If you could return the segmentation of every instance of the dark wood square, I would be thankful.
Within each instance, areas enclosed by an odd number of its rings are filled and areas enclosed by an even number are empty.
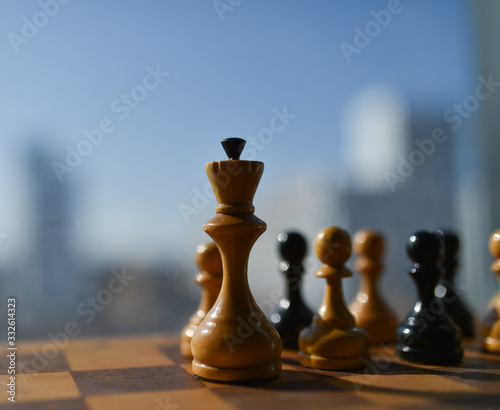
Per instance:
[[[18,403],[20,402],[4,404],[0,405],[0,410],[67,410],[87,410],[87,407],[82,399],[71,399],[67,400],[47,401],[40,401],[25,403]]]
[[[21,351],[17,349],[16,358],[16,374],[58,372],[70,371],[70,367],[66,360],[64,353],[59,351],[54,355],[50,354],[46,354],[42,351],[38,350],[35,352],[24,352],[20,353]],[[7,369],[9,365],[9,361],[5,354],[0,357],[0,367],[2,374],[7,374]]]
[[[354,407],[356,406],[369,405],[369,402],[349,391],[344,390],[321,379],[312,380],[294,381],[282,383],[273,383],[249,385],[238,385],[215,389],[210,390],[232,405],[241,410],[252,409],[262,407],[262,403],[273,403],[273,408],[281,409],[292,408],[302,408],[306,409],[314,407],[316,409],[330,409],[339,406]]]
[[[202,382],[196,379],[179,366],[159,366],[153,367],[101,370],[72,372],[74,380],[82,395],[87,396],[91,395],[112,394],[151,391],[172,390],[177,390],[197,388],[203,388],[204,386]]]

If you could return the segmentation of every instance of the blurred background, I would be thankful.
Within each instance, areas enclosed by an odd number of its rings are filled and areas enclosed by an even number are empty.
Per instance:
[[[213,216],[216,204],[203,167],[206,162],[226,159],[219,140],[233,135],[248,140],[242,158],[263,161],[266,167],[255,199],[256,215],[268,223],[268,229],[256,243],[250,257],[249,281],[256,300],[267,314],[272,307],[271,295],[285,285],[277,267],[276,236],[280,231],[293,229],[304,233],[310,244],[302,293],[312,310],[320,304],[325,281],[313,277],[319,263],[312,252],[312,242],[319,229],[339,224],[352,234],[367,226],[381,231],[389,241],[382,289],[392,307],[403,317],[415,301],[416,291],[408,273],[410,264],[405,251],[408,235],[418,229],[452,228],[461,236],[460,267],[457,280],[463,296],[478,319],[498,287],[488,249],[489,234],[500,226],[499,154],[500,56],[498,52],[500,3],[493,0],[288,1],[123,1],[7,0],[0,3],[0,85],[0,184],[2,191],[0,210],[0,312],[6,313],[8,297],[17,297],[18,337],[44,338],[63,330],[68,322],[77,322],[83,336],[108,333],[178,332],[196,308],[201,292],[192,280],[198,272],[194,260],[196,246],[209,240],[201,226]],[[358,274],[343,283],[347,301],[354,297],[358,284]]]

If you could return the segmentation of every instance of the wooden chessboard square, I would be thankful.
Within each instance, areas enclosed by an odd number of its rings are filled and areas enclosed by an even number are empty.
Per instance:
[[[0,405],[0,410],[67,410],[86,410],[88,409],[83,399],[70,399],[68,400],[40,401],[24,403],[17,403],[17,401],[13,407],[12,403]]]
[[[460,367],[462,368],[479,369],[495,369],[500,370],[500,355],[489,353],[482,351],[478,346],[473,346],[465,351],[465,356],[463,362]]]
[[[188,362],[180,364],[179,365],[184,371],[194,377],[192,370],[192,365],[191,361]]]
[[[262,388],[268,390],[293,389],[295,385],[300,385],[305,390],[314,390],[314,386],[319,385],[315,381],[319,379],[313,374],[309,374],[306,372],[302,372],[290,370],[283,370],[278,377],[272,380],[264,381],[253,381],[229,383],[217,382],[202,380],[204,384],[212,389],[226,388],[229,386],[253,388]],[[331,389],[331,386],[326,386],[330,389]]]
[[[24,350],[18,349],[16,352],[16,372],[19,374],[33,373],[60,372],[69,371],[70,369],[63,352],[56,349],[55,348],[50,350],[38,347],[27,352]],[[6,355],[3,355],[0,359],[0,370],[3,374],[7,374],[8,362]]]
[[[174,345],[165,345],[161,344],[158,348],[171,362],[178,364],[188,364],[190,365],[192,361],[191,359],[184,358],[180,353],[179,347],[178,344]]]
[[[282,358],[283,370],[282,374],[286,374],[287,369],[297,379],[303,380],[308,378],[319,379],[327,379],[332,383],[344,390],[356,390],[355,383],[343,378],[358,376],[361,380],[370,378],[374,376],[382,374],[387,375],[394,375],[403,373],[416,374],[424,374],[424,371],[414,367],[410,364],[399,362],[388,352],[383,352],[376,350],[367,366],[364,368],[354,370],[342,371],[314,369],[300,365],[297,352],[286,352]]]
[[[94,370],[90,371],[77,371],[72,373],[76,384],[84,396],[127,393],[166,390],[177,390],[201,388],[203,384],[178,366],[162,366],[138,368]]]
[[[277,379],[271,381],[270,383],[286,383],[288,384],[292,382],[300,382],[308,380],[317,380],[319,377],[312,372],[304,371],[304,369],[300,370],[293,368],[288,368],[287,366],[283,366],[282,371],[280,375]]]
[[[498,394],[480,394],[480,393],[472,395],[462,392],[461,393],[447,394],[430,394],[425,396],[429,401],[427,404],[423,403],[419,405],[417,401],[404,404],[402,403],[397,406],[391,407],[396,410],[411,410],[418,409],[427,410],[430,408],[435,408],[441,410],[469,409],[474,410],[478,409],[485,410],[497,410],[499,407],[499,398]]]
[[[67,361],[73,371],[77,371],[126,368],[160,366],[168,366],[175,363],[172,361],[155,346],[144,342],[137,341],[134,343],[99,343],[71,344],[67,347],[65,352]]]
[[[78,398],[81,396],[79,391],[74,381],[70,372],[50,372],[46,373],[22,374],[16,376],[16,406],[20,403],[40,401],[58,400]],[[0,376],[0,384],[4,387],[7,383],[7,376]],[[2,403],[8,403],[6,394],[2,394]]]
[[[468,370],[460,369],[460,372],[455,369],[451,371],[447,369],[429,369],[426,373],[435,375],[448,380],[466,384],[471,387],[474,387],[484,392],[498,392],[500,384],[500,372],[496,371],[477,371],[476,369]]]
[[[168,346],[178,345],[178,338],[169,336],[151,334],[153,335],[135,335],[106,337],[90,338],[84,338],[86,337],[72,339],[68,345],[76,348],[101,347],[112,347],[135,346],[133,347],[142,346],[157,346],[161,345]]]
[[[382,369],[374,367],[368,367],[361,369],[340,371],[336,370],[329,370],[315,369],[307,367],[302,367],[294,368],[293,370],[300,373],[307,374],[317,379],[325,379],[337,382],[343,389],[348,388],[345,382],[352,378],[354,380],[364,380],[369,381],[370,379],[379,375],[394,375],[403,373],[410,374],[425,374],[425,372],[415,368],[397,363],[390,362],[388,365],[384,365]]]
[[[381,374],[386,375],[413,374],[423,374],[426,372],[421,369],[410,363],[406,363],[390,358],[385,357],[381,359],[376,356],[372,356],[370,363],[366,367],[355,372],[354,373],[366,375],[371,376],[376,376]]]
[[[484,370],[488,369],[495,370],[500,370],[500,357],[497,359],[489,359],[470,357],[466,357],[460,367],[462,369],[479,369]]]
[[[286,372],[291,376],[297,379],[297,377],[304,379],[312,378],[319,379],[325,377],[332,377],[332,371],[326,371],[323,373],[317,370],[312,368],[306,367],[300,364],[299,359],[298,352],[296,351],[284,350],[281,357],[282,369],[282,374]]]
[[[289,391],[308,392],[340,391],[343,390],[342,388],[326,382],[324,378],[319,379],[312,377],[306,379],[300,376],[293,380],[287,380],[287,375],[285,374],[283,380],[277,380],[266,385],[261,387],[266,391],[275,390]]]
[[[186,409],[221,410],[237,410],[237,408],[227,403],[206,387],[201,389],[195,389],[176,391],[164,391],[137,393],[122,395],[93,396],[85,399],[89,410],[133,410],[156,409],[161,410],[166,409],[173,410],[177,409],[181,410]]]
[[[211,390],[226,402],[242,410],[259,408],[288,409],[307,409],[311,408],[318,409],[326,409],[346,407],[359,407],[364,406],[368,407],[371,403],[350,392],[341,389],[328,383],[324,379],[318,380],[310,380],[280,383],[270,383],[266,385],[254,386],[250,385],[232,386]],[[269,407],[263,406],[263,403],[269,403]]]
[[[377,407],[391,409],[429,408],[436,405],[439,409],[453,409],[471,406],[475,408],[482,408],[487,409],[487,407],[476,407],[482,402],[491,403],[495,396],[487,393],[478,386],[477,388],[469,383],[464,383],[459,380],[450,379],[444,375],[433,375],[417,373],[402,375],[398,375],[396,379],[390,375],[345,376],[338,379],[331,379],[327,381],[337,386],[345,386],[346,390],[350,388],[353,394],[370,402]],[[498,394],[495,395],[498,401]]]
[[[436,406],[431,396],[419,393],[410,395],[396,394],[389,392],[385,392],[381,390],[372,390],[364,389],[358,392],[356,390],[352,393],[357,395],[370,403],[368,409],[381,409],[392,410],[408,408],[406,409],[423,409],[427,410],[435,408],[441,410],[445,408],[440,405]]]
[[[379,375],[349,375],[340,377],[342,380],[350,382],[353,386],[354,390],[361,392],[365,390],[376,392],[399,394],[407,394],[411,395],[417,393],[431,394],[437,392],[447,394],[457,392],[479,392],[480,389],[465,383],[445,377],[439,375],[415,373],[413,374],[399,374],[396,379],[390,375],[381,374]],[[335,381],[329,380],[334,385]]]

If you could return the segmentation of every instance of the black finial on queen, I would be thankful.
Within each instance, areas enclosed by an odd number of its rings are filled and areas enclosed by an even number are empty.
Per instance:
[[[221,143],[227,155],[230,160],[239,160],[241,154],[246,143],[247,142],[243,139],[235,137],[230,137],[232,138],[227,138],[221,141]]]

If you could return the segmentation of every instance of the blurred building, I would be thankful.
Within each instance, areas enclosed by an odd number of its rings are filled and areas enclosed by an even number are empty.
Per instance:
[[[465,247],[462,261],[463,269],[466,275],[466,284],[475,303],[484,309],[488,301],[498,289],[496,275],[491,272],[490,267],[493,259],[488,249],[489,237],[493,231],[500,228],[500,162],[498,158],[500,151],[500,117],[498,113],[500,105],[500,58],[498,51],[498,40],[500,36],[500,26],[497,21],[500,11],[500,3],[493,0],[471,2],[475,12],[476,32],[475,41],[478,61],[476,71],[478,76],[471,88],[472,95],[479,81],[479,76],[491,81],[491,92],[485,100],[481,100],[474,115],[477,120],[460,134],[459,166],[460,184],[459,198],[460,210],[460,224]]]
[[[415,231],[425,229],[446,229],[457,230],[458,211],[455,199],[457,187],[457,180],[454,163],[454,153],[456,149],[456,141],[438,110],[433,114],[418,111],[403,98],[388,89],[377,88],[366,90],[354,99],[348,111],[345,137],[349,147],[345,156],[347,166],[353,167],[351,180],[341,194],[344,215],[348,216],[346,226],[352,233],[367,227],[375,229],[385,235],[387,241],[386,270],[382,289],[400,313],[408,311],[416,296],[415,285],[407,273],[411,265],[406,252],[406,246],[409,235]]]
[[[257,300],[264,299],[275,289],[282,289],[283,283],[277,268],[279,258],[276,252],[276,234],[282,230],[296,229],[307,236],[310,246],[304,289],[305,297],[315,309],[320,303],[325,283],[313,277],[314,270],[320,266],[313,252],[312,243],[317,232],[326,226],[337,225],[347,229],[351,235],[364,227],[379,230],[387,239],[387,253],[384,259],[386,270],[381,288],[392,306],[403,316],[416,300],[416,288],[408,273],[411,263],[406,252],[407,239],[412,232],[423,229],[450,229],[459,233],[459,206],[456,200],[459,182],[456,170],[455,157],[457,140],[441,116],[444,110],[431,113],[419,111],[404,98],[389,89],[377,87],[364,90],[353,99],[347,110],[342,147],[343,163],[333,164],[331,178],[339,181],[335,184],[322,182],[322,176],[298,172],[266,196],[267,205],[257,211],[257,215],[267,218],[269,232],[266,239],[258,240],[251,258],[250,282],[255,290]],[[354,279],[343,281],[347,301],[354,297],[358,286],[358,275],[354,274]],[[348,265],[353,266],[354,254]],[[463,298],[469,299],[466,290]]]
[[[70,183],[62,183],[55,178],[51,165],[53,159],[49,150],[36,141],[29,149],[27,164],[29,176],[28,185],[30,212],[27,219],[31,235],[28,254],[26,259],[27,269],[31,272],[32,280],[37,283],[36,294],[30,296],[33,300],[44,301],[40,307],[46,307],[50,305],[46,301],[57,301],[58,307],[66,309],[75,299],[75,292],[78,288],[78,282],[77,277],[78,271],[75,261],[75,252],[73,244],[71,212],[72,206],[71,187]]]
[[[24,165],[26,178],[20,179],[25,183],[29,205],[23,220],[25,234],[21,260],[7,258],[0,270],[2,277],[2,293],[7,297],[15,297],[18,305],[19,337],[43,337],[65,331],[65,326],[70,322],[76,323],[81,335],[148,332],[167,332],[178,331],[186,322],[195,309],[201,290],[192,283],[197,272],[184,262],[170,259],[148,261],[147,265],[136,263],[133,259],[121,260],[92,257],[91,253],[75,246],[78,227],[73,223],[75,210],[74,186],[69,181],[59,182],[52,169],[53,154],[50,149],[36,142],[32,142],[26,147],[27,155]]]

